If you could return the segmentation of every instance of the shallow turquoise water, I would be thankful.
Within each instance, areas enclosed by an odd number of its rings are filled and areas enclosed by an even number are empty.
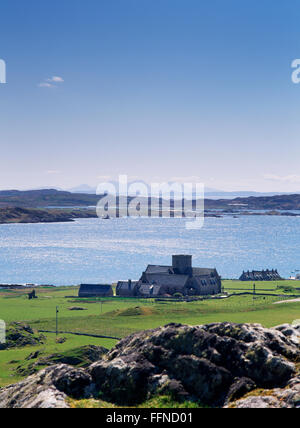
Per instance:
[[[68,284],[110,282],[122,279],[137,279],[148,264],[170,264],[172,254],[192,254],[194,258],[194,266],[205,267],[216,267],[223,278],[239,277],[243,270],[270,268],[277,268],[282,276],[289,277],[294,269],[300,269],[300,217],[245,216],[237,218],[229,217],[219,218],[206,218],[203,230],[186,230],[184,219],[174,219],[126,218],[106,221],[95,219],[79,220],[73,223],[0,225],[0,283],[29,283],[63,285]]]

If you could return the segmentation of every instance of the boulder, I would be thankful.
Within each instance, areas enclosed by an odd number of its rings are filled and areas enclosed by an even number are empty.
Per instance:
[[[0,408],[68,408],[67,397],[79,398],[83,398],[89,394],[89,390],[91,383],[91,376],[82,369],[78,369],[62,364],[49,367],[29,377],[23,381],[14,385],[4,388],[0,390]]]
[[[144,400],[147,396],[148,388],[148,381],[150,377],[155,371],[155,366],[139,353],[134,351],[131,354],[116,358],[110,361],[102,360],[102,364],[94,363],[90,368],[90,374],[97,389],[106,397],[111,401],[121,405],[133,405]]]
[[[285,389],[277,389],[266,391],[261,391],[259,395],[251,396],[239,400],[231,404],[229,407],[240,408],[300,408],[300,376],[297,376],[289,381]]]
[[[151,396],[151,394],[166,395],[170,396],[174,400],[180,402],[186,401],[190,398],[188,394],[185,390],[181,382],[174,379],[170,379],[166,372],[161,373],[163,374],[157,375],[153,375],[149,382],[149,392]]]
[[[227,395],[227,403],[229,403],[239,399],[255,389],[256,389],[256,385],[251,379],[247,378],[236,378],[234,382],[231,386]]]
[[[140,403],[163,390],[162,385],[163,379],[176,385],[181,395],[210,406],[223,406],[227,401],[235,400],[255,388],[283,388],[296,373],[296,363],[299,359],[299,336],[285,334],[279,329],[267,329],[257,324],[214,323],[209,325],[192,327],[178,324],[172,324],[153,330],[137,333],[124,339],[100,361],[93,364],[90,368],[90,373],[96,386],[106,400],[125,405],[131,405]]]
[[[0,343],[0,351],[3,350],[13,348],[18,348],[30,345],[30,346],[34,346],[42,344],[46,342],[46,338],[44,335],[36,333],[31,327],[26,324],[18,322],[16,322],[9,325],[6,332],[6,343]]]
[[[286,324],[279,326],[275,327],[275,330],[279,331],[282,333],[292,341],[296,344],[299,343],[300,325],[300,324],[292,326],[288,324]]]
[[[300,330],[290,326],[280,326],[273,329],[267,329],[257,324],[215,323],[196,327],[178,324],[172,324],[152,330],[139,332],[120,341],[115,348],[85,369],[72,367],[62,364],[51,366],[35,374],[18,384],[0,390],[0,407],[68,407],[66,397],[73,397],[78,399],[90,397],[99,398],[123,406],[134,406],[158,395],[169,395],[180,402],[188,400],[212,407],[235,407],[240,408],[263,407],[300,407],[300,382],[299,371],[300,351],[299,346]],[[98,359],[99,350],[93,350],[91,360],[95,354]]]

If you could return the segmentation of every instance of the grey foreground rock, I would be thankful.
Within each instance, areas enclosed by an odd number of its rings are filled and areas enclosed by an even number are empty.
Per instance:
[[[68,408],[67,400],[68,396],[76,398],[83,398],[90,395],[89,390],[92,380],[88,373],[81,369],[78,369],[62,364],[46,368],[38,373],[29,377],[23,381],[11,386],[4,388],[0,390],[0,408]]]
[[[124,405],[132,405],[144,401],[152,394],[158,394],[169,389],[171,383],[173,395],[199,401],[208,406],[222,406],[229,401],[238,399],[255,388],[282,388],[296,375],[295,363],[299,358],[299,342],[294,338],[299,337],[299,330],[293,329],[293,335],[284,334],[280,329],[265,329],[261,325],[251,324],[216,323],[208,325],[194,327],[176,324],[171,324],[165,327],[138,333],[124,339],[101,361],[94,363],[90,368],[90,373],[97,388],[108,401]]]
[[[232,406],[236,408],[300,408],[300,375],[291,380],[288,384],[286,388],[282,389],[276,389],[265,392],[265,396],[263,392],[262,394],[257,396],[249,397],[236,401]]]
[[[169,394],[178,401],[189,400],[196,401],[211,407],[267,407],[300,407],[299,375],[297,368],[300,361],[300,351],[299,347],[300,329],[285,325],[268,330],[257,324],[215,323],[208,325],[194,327],[177,324],[172,324],[152,330],[137,333],[122,340],[113,350],[85,369],[79,369],[62,364],[49,367],[17,384],[0,390],[0,407],[68,407],[67,397],[81,398],[98,397],[119,405],[135,405],[141,403],[155,395]]]

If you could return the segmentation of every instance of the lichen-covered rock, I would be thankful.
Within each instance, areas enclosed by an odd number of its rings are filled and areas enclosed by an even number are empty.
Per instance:
[[[47,368],[17,384],[4,388],[0,390],[0,408],[69,408],[66,400],[68,396],[76,398],[83,398],[88,395],[91,384],[91,376],[82,369],[78,369],[62,364]]]
[[[165,395],[170,396],[174,400],[180,402],[185,401],[189,399],[189,395],[185,390],[181,382],[175,379],[170,379],[166,372],[162,372],[164,373],[158,375],[154,375],[150,378],[148,391],[150,394]]]
[[[235,406],[232,405],[231,407],[240,408],[278,408],[278,403],[276,399],[274,397],[266,395],[267,396],[257,396],[249,397],[245,400],[241,400],[235,404]]]
[[[289,340],[294,342],[296,344],[300,343],[299,342],[300,328],[300,324],[293,326],[292,326],[288,324],[283,324],[283,325],[275,327],[275,330],[277,330],[284,334]]]
[[[156,395],[167,394],[180,401],[189,400],[213,407],[293,407],[300,407],[300,384],[299,371],[300,351],[299,346],[300,330],[286,325],[270,330],[256,324],[216,323],[197,327],[177,324],[172,324],[159,328],[134,334],[120,341],[114,349],[86,369],[79,369],[62,364],[49,367],[15,385],[0,390],[0,407],[68,407],[67,396],[79,399],[89,397],[101,398],[116,404],[134,406]]]
[[[274,388],[283,387],[296,373],[295,363],[299,358],[299,342],[296,343],[295,335],[289,336],[278,329],[266,329],[256,324],[215,323],[210,325],[193,327],[184,325],[175,324],[149,331],[141,332],[128,337],[120,342],[103,360],[92,365],[90,371],[93,380],[106,399],[113,402],[132,405],[143,401],[152,395],[161,391],[161,385],[152,381],[156,377],[167,376],[169,380],[180,385],[182,396],[213,406],[221,406],[228,400],[236,399],[255,388]]]
[[[300,408],[300,375],[290,380],[285,388],[281,389],[276,389],[267,391],[262,391],[259,395],[251,396],[251,395],[243,399],[241,399],[231,404],[229,407],[240,408]]]
[[[9,325],[6,332],[6,343],[0,343],[0,351],[5,350],[11,348],[18,348],[30,345],[30,346],[34,346],[42,344],[46,342],[46,338],[44,335],[36,333],[31,327],[23,323],[19,322],[16,322]]]
[[[121,358],[115,358],[111,361],[102,360],[101,364],[96,363],[91,366],[90,373],[97,388],[100,391],[113,402],[123,405],[128,404],[132,405],[143,400],[147,396],[148,388],[148,381],[150,377],[155,371],[155,366],[152,364],[140,354],[133,351],[130,355],[126,355]]]
[[[244,396],[251,391],[253,391],[256,387],[256,385],[251,379],[247,378],[236,378],[234,382],[231,386],[227,395],[227,402],[229,403],[239,399],[240,398]]]

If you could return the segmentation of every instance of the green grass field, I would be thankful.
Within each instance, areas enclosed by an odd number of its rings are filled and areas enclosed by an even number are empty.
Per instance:
[[[289,323],[300,318],[300,302],[277,304],[273,303],[289,298],[291,295],[300,296],[300,283],[293,281],[268,282],[256,283],[256,293],[265,292],[265,296],[255,295],[234,295],[228,299],[212,300],[206,300],[194,302],[178,302],[166,303],[143,299],[129,299],[107,298],[101,300],[89,299],[77,299],[78,287],[66,287],[53,289],[45,288],[37,290],[38,300],[28,300],[27,295],[24,291],[9,291],[1,290],[0,295],[0,318],[8,324],[15,321],[24,321],[37,330],[48,330],[55,331],[55,324],[56,307],[59,307],[58,327],[60,331],[84,333],[117,337],[121,338],[136,331],[155,328],[173,322],[194,325],[227,321],[241,323],[260,323],[266,327],[269,327],[284,323]],[[30,347],[0,351],[0,387],[17,381],[21,378],[15,374],[15,368],[31,353],[40,348],[47,354],[65,351],[89,344],[102,346],[110,348],[117,344],[117,340],[95,338],[65,334],[60,335],[67,339],[65,343],[61,344],[56,343],[54,334],[47,333],[47,343],[38,347]],[[253,284],[236,281],[223,281],[224,291],[230,293],[250,292],[253,288]],[[78,306],[87,310],[81,311],[70,311],[69,307]],[[282,294],[277,297],[270,294]]]

